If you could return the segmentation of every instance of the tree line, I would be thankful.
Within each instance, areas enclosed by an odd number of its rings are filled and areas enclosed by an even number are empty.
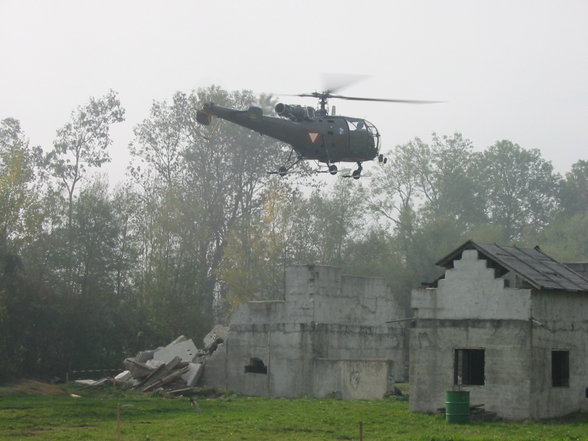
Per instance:
[[[126,181],[113,189],[100,171],[110,162],[111,128],[125,119],[125,112],[115,91],[76,107],[66,125],[58,129],[52,146],[32,146],[18,120],[7,118],[0,121],[0,354],[0,381],[20,376],[56,377],[72,370],[118,367],[122,359],[135,351],[167,343],[182,333],[198,341],[216,322],[226,321],[238,304],[251,299],[274,299],[283,297],[284,270],[288,265],[314,263],[336,265],[353,274],[384,277],[394,291],[408,299],[411,288],[440,275],[434,263],[466,239],[529,246],[540,245],[545,251],[565,261],[588,260],[588,160],[578,160],[564,176],[559,175],[538,150],[524,148],[505,139],[478,151],[462,134],[433,135],[430,144],[416,138],[387,152],[389,163],[375,169],[372,177],[359,179],[330,178],[327,183],[302,167],[300,173],[284,178],[266,173],[277,168],[288,156],[288,147],[222,120],[204,129],[196,123],[196,111],[205,101],[242,109],[254,104],[271,113],[275,103],[271,96],[255,96],[249,91],[229,92],[215,86],[188,93],[178,92],[168,100],[153,103],[148,117],[135,127]]]

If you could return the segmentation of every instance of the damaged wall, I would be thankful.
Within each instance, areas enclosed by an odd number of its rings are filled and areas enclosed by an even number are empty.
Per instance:
[[[241,305],[231,319],[229,338],[208,360],[202,382],[207,386],[233,390],[249,395],[294,397],[299,396],[337,396],[345,399],[358,398],[381,398],[394,385],[394,378],[405,381],[407,373],[407,333],[402,324],[385,323],[404,318],[404,309],[392,296],[382,279],[343,276],[338,268],[323,266],[296,266],[287,269],[285,301],[248,302]]]

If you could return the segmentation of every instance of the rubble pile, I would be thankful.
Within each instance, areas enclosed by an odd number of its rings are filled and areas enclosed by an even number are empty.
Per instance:
[[[207,358],[228,338],[228,327],[217,325],[204,337],[204,348],[199,351],[191,339],[181,336],[166,346],[151,350],[140,351],[135,357],[126,358],[123,362],[125,370],[112,378],[104,378],[100,380],[76,380],[76,382],[91,387],[96,387],[113,382],[120,385],[145,392],[151,392],[157,390],[164,390],[171,393],[178,393],[186,391],[196,386],[202,374]]]

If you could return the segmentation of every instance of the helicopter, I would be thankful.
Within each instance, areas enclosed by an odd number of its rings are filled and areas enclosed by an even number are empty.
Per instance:
[[[202,109],[197,112],[197,122],[205,126],[210,125],[212,115],[278,140],[288,144],[292,147],[288,160],[289,164],[279,167],[274,173],[285,176],[291,168],[303,160],[315,160],[326,164],[328,172],[333,175],[339,172],[336,163],[343,162],[355,162],[357,167],[352,173],[343,176],[359,179],[363,169],[361,163],[377,159],[381,163],[388,161],[380,152],[380,134],[375,125],[362,118],[335,115],[334,111],[329,114],[327,108],[329,98],[350,100],[401,103],[436,103],[436,101],[408,100],[352,97],[334,94],[332,90],[299,94],[293,96],[318,98],[318,109],[308,106],[279,103],[274,107],[278,117],[264,115],[260,107],[253,106],[246,110],[237,110],[220,106],[211,102],[204,104]],[[291,160],[295,152],[296,158]]]

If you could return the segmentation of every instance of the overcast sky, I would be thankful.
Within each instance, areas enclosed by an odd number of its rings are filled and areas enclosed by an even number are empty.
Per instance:
[[[120,0],[115,1],[51,0],[0,0],[0,119],[11,117],[18,119],[31,142],[50,149],[56,130],[67,122],[73,109],[113,89],[119,93],[128,120],[114,131],[112,180],[121,180],[128,160],[127,146],[134,126],[147,116],[152,101],[169,99],[176,90],[188,91],[215,84],[230,90],[246,89],[276,95],[320,91],[325,73],[365,74],[370,77],[340,92],[349,95],[386,98],[442,100],[445,104],[411,105],[333,101],[339,114],[367,118],[379,128],[385,150],[419,136],[429,142],[432,131],[442,135],[460,132],[480,150],[504,138],[527,148],[536,148],[564,174],[576,160],[588,158],[588,0],[507,0],[384,0],[380,1],[272,0],[194,0],[190,1]],[[316,102],[282,96],[282,101],[312,105]]]

